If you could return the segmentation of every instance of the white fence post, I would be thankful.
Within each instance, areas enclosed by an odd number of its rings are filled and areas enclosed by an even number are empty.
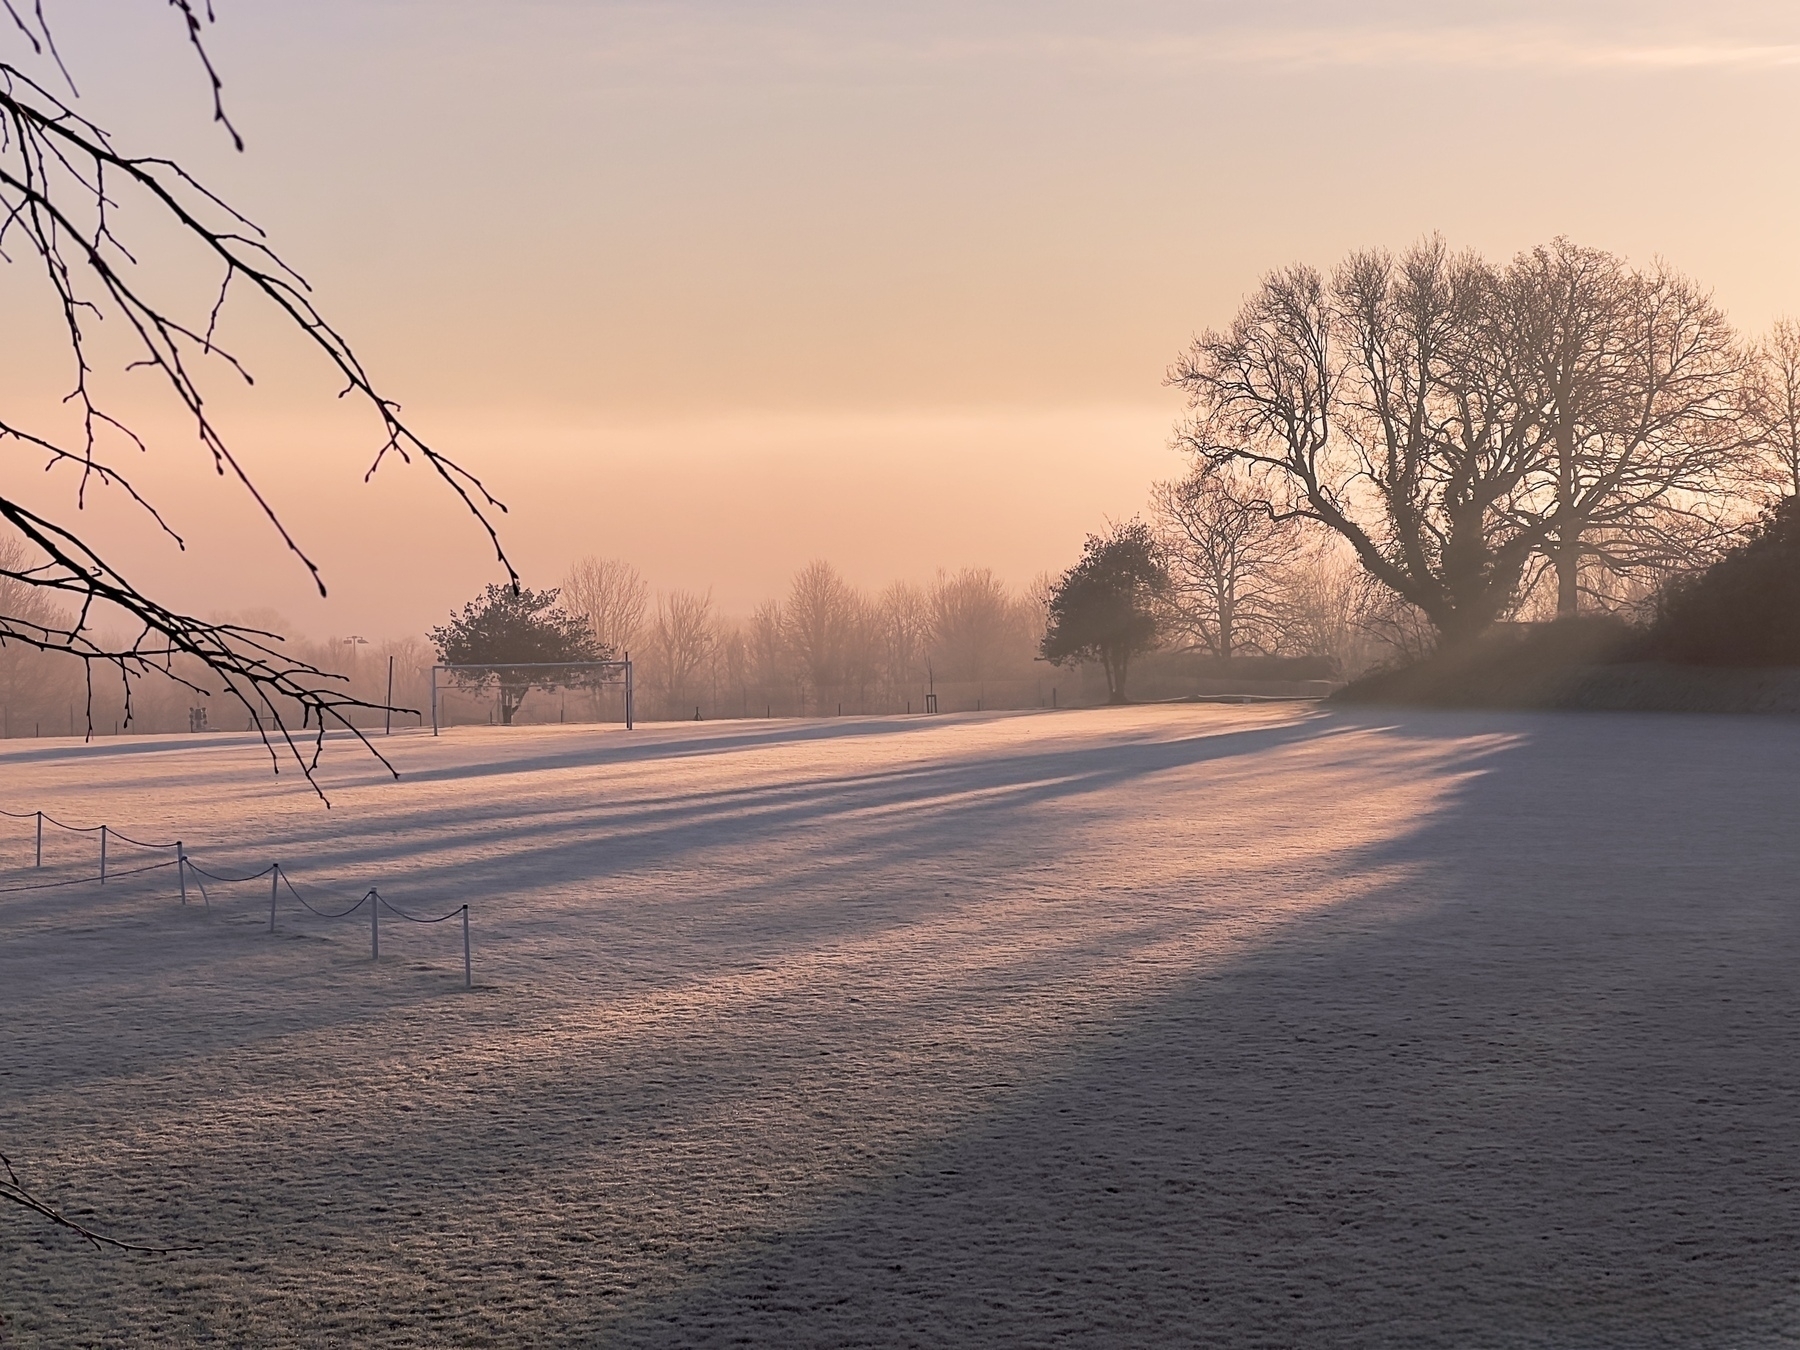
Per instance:
[[[99,878],[101,885],[106,882],[107,855],[108,827],[103,824],[100,828],[100,873]]]
[[[181,903],[184,907],[188,902],[185,881],[186,860],[182,841],[177,840],[175,847],[177,854],[177,861]]]
[[[43,815],[39,810],[36,814],[36,849],[34,866],[41,869],[42,863]]]
[[[379,942],[378,915],[380,900],[378,892],[372,888],[368,896],[371,906],[371,961],[378,960],[379,956]]]
[[[277,862],[272,864],[271,875],[271,888],[269,930],[272,935],[275,931],[277,894],[280,880],[280,866]]]
[[[465,969],[465,988],[472,988],[472,975],[470,941],[469,907],[466,903],[462,908],[462,921],[464,945]]]

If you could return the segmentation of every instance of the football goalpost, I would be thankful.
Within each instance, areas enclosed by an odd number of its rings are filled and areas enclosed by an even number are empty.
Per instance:
[[[433,736],[440,734],[440,672],[447,674],[449,686],[475,692],[497,686],[503,693],[516,690],[520,704],[531,689],[577,688],[590,691],[609,686],[622,686],[625,728],[634,729],[634,689],[633,664],[628,654],[624,660],[589,662],[436,664],[430,668]]]

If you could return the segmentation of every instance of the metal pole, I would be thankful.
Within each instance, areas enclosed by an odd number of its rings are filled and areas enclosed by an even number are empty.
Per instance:
[[[271,890],[269,930],[272,935],[275,931],[277,894],[280,878],[280,867],[278,862],[271,867]]]
[[[388,674],[385,719],[385,735],[391,735],[392,727],[392,712],[393,698],[394,656],[390,655],[388,659]]]
[[[184,907],[187,903],[187,895],[185,881],[186,860],[182,841],[176,841],[178,873],[181,903]]]
[[[41,868],[43,828],[43,813],[39,810],[36,814],[36,854],[34,866]]]
[[[106,876],[108,827],[103,824],[100,828],[100,874],[99,879],[101,884],[105,884]]]
[[[634,667],[628,650],[625,654],[625,703],[626,727],[628,731],[634,729]]]
[[[472,975],[470,941],[469,907],[466,903],[462,908],[462,921],[464,944],[465,968],[465,988],[472,988]]]
[[[378,892],[372,889],[368,897],[371,907],[371,961],[378,960],[379,954],[379,944],[378,915],[380,900]]]
[[[438,668],[435,664],[431,669],[431,708],[434,738],[439,734],[437,677]]]

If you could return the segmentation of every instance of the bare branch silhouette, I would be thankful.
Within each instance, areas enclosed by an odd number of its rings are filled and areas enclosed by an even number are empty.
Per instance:
[[[165,1254],[194,1249],[186,1246],[160,1247],[132,1243],[96,1232],[58,1210],[25,1189],[6,1155],[0,1152],[0,1167],[6,1174],[0,1181],[0,1198],[26,1209],[75,1234],[98,1250],[104,1247],[148,1254]]]
[[[16,63],[0,61],[0,259],[33,261],[46,284],[74,369],[64,404],[74,411],[72,428],[59,434],[0,417],[0,440],[44,455],[46,471],[74,469],[74,507],[83,509],[91,485],[118,487],[174,544],[186,546],[165,516],[104,455],[109,442],[146,453],[148,440],[104,403],[96,381],[102,363],[89,330],[104,319],[122,320],[130,352],[121,369],[150,371],[184,414],[219,475],[232,478],[324,596],[321,570],[254,482],[210,411],[200,372],[212,361],[226,376],[254,383],[247,366],[219,343],[219,325],[226,308],[258,298],[329,361],[343,383],[339,396],[357,399],[374,412],[382,435],[364,482],[393,454],[408,463],[421,458],[472,514],[515,588],[518,582],[493,522],[506,508],[474,474],[433,448],[403,419],[399,404],[378,389],[346,339],[316,308],[308,281],[271,248],[264,231],[169,158],[127,152],[104,130]],[[279,766],[278,740],[311,781],[327,726],[348,728],[350,709],[375,707],[332,687],[333,676],[281,654],[273,634],[194,618],[162,605],[106,562],[87,534],[29,509],[7,494],[0,497],[0,515],[40,553],[35,565],[6,573],[19,583],[53,593],[72,605],[69,624],[47,626],[0,617],[0,640],[74,655],[92,667],[110,667],[129,686],[153,669],[172,676],[175,656],[197,659],[248,712]],[[148,292],[144,267],[124,236],[171,228],[219,268],[219,287],[207,293],[203,319],[186,320]],[[191,0],[170,0],[210,84],[216,120],[241,150],[244,142],[226,113],[221,79],[204,42],[211,7]],[[28,13],[17,0],[0,0],[34,57],[51,59],[75,93],[38,0]],[[122,614],[134,635],[122,642],[103,635],[97,624]],[[316,732],[310,755],[293,733]]]

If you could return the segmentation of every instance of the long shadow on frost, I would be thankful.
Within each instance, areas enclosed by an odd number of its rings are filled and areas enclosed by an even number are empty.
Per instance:
[[[1716,720],[1494,717],[1493,730],[1526,733],[1463,784],[1452,807],[1391,848],[1388,860],[1423,864],[1424,881],[1304,920],[1280,940],[1135,1010],[1032,1090],[880,1182],[830,1203],[808,1228],[777,1234],[727,1268],[692,1272],[690,1286],[600,1330],[605,1344],[1427,1346],[1732,1346],[1800,1338],[1800,1130],[1800,910],[1790,895],[1796,850],[1785,819],[1797,729],[1772,720],[1718,752]],[[1407,717],[1401,733],[1432,737],[1437,720]]]

